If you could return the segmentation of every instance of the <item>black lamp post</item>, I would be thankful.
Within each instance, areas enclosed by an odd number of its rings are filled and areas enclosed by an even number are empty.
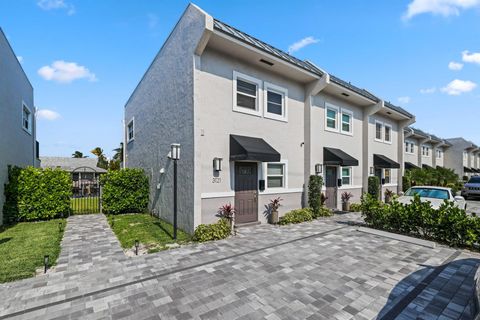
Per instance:
[[[139,241],[137,240],[135,240],[135,255],[139,256],[138,255]]]
[[[176,143],[172,144],[171,143],[171,147],[170,158],[173,160],[174,164],[174,179],[173,183],[174,195],[174,211],[173,228],[174,226],[173,237],[175,241],[177,238],[177,162],[180,158],[180,144]]]
[[[44,258],[44,273],[46,273],[48,268],[49,262],[49,255],[45,255]]]

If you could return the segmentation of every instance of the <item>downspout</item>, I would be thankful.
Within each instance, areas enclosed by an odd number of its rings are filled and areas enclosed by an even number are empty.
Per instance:
[[[397,181],[397,193],[399,193],[403,191],[403,177],[405,169],[404,162],[404,139],[405,141],[404,134],[404,128],[407,127],[416,122],[415,116],[407,120],[399,121],[398,148],[398,159],[400,163],[400,169],[398,170]]]
[[[368,192],[368,178],[370,174],[369,168],[373,166],[373,155],[374,154],[370,155],[370,144],[373,143],[369,135],[370,120],[370,116],[376,113],[381,110],[384,106],[384,101],[380,100],[378,103],[370,105],[365,109],[363,113],[362,130],[362,170],[362,189],[363,187],[362,193]]]

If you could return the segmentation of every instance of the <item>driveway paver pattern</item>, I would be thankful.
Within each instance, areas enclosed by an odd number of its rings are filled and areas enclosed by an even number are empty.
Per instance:
[[[29,319],[224,319],[414,319],[419,318],[472,319],[475,309],[472,297],[475,275],[480,263],[480,255],[441,246],[433,249],[356,231],[356,227],[348,223],[361,220],[358,214],[348,214],[317,220],[310,223],[280,227],[264,225],[239,229],[236,237],[215,242],[189,245],[176,249],[138,257],[126,258],[103,215],[70,217],[62,245],[63,250],[56,269],[45,275],[0,286],[0,318]]]

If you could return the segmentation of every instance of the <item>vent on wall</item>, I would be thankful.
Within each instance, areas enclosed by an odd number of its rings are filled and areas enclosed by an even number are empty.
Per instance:
[[[346,97],[350,97],[348,96],[350,95],[344,92],[341,93],[341,94]]]
[[[271,62],[263,59],[260,59],[260,63],[261,62],[270,66],[272,66],[275,64]]]

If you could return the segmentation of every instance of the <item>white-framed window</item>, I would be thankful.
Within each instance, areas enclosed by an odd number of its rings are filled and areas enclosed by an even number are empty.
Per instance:
[[[341,113],[341,131],[342,133],[351,134],[349,135],[353,134],[353,112],[346,110],[342,108]]]
[[[414,143],[409,141],[406,141],[405,144],[405,152],[408,153],[413,154],[414,152]]]
[[[378,141],[383,142],[382,135],[383,137],[383,123],[378,121],[375,121],[375,140]]]
[[[262,85],[261,81],[253,77],[234,71],[233,74],[233,110],[236,111],[250,114],[260,116],[261,114],[260,105],[261,107],[260,98],[260,90]]]
[[[350,167],[341,167],[341,175],[342,185],[352,185],[352,168]]]
[[[133,117],[127,125],[127,143],[133,140],[134,140],[134,134],[135,136],[134,129],[134,119]]]
[[[266,168],[266,179],[267,189],[276,188],[286,188],[286,163],[282,162],[276,162],[274,163],[267,163]]]
[[[387,124],[384,124],[384,142],[389,143],[393,142],[392,141],[392,126]]]
[[[422,156],[424,156],[428,157],[430,154],[430,147],[426,146],[422,146]]]
[[[287,116],[288,116],[287,104],[288,98],[288,90],[279,86],[266,82],[264,84],[264,99],[265,103],[264,110],[264,117],[277,120],[286,121],[288,120]]]
[[[325,109],[325,130],[339,132],[338,121],[339,108],[335,106],[330,104],[326,104]]]
[[[437,158],[440,159],[442,158],[442,154],[443,154],[442,150],[438,150],[436,151],[437,153]]]
[[[32,113],[31,111],[26,104],[22,103],[22,127],[27,133],[31,134],[32,132]]]
[[[386,168],[385,170],[384,168],[384,174],[385,184],[390,184],[391,182],[391,169]]]

